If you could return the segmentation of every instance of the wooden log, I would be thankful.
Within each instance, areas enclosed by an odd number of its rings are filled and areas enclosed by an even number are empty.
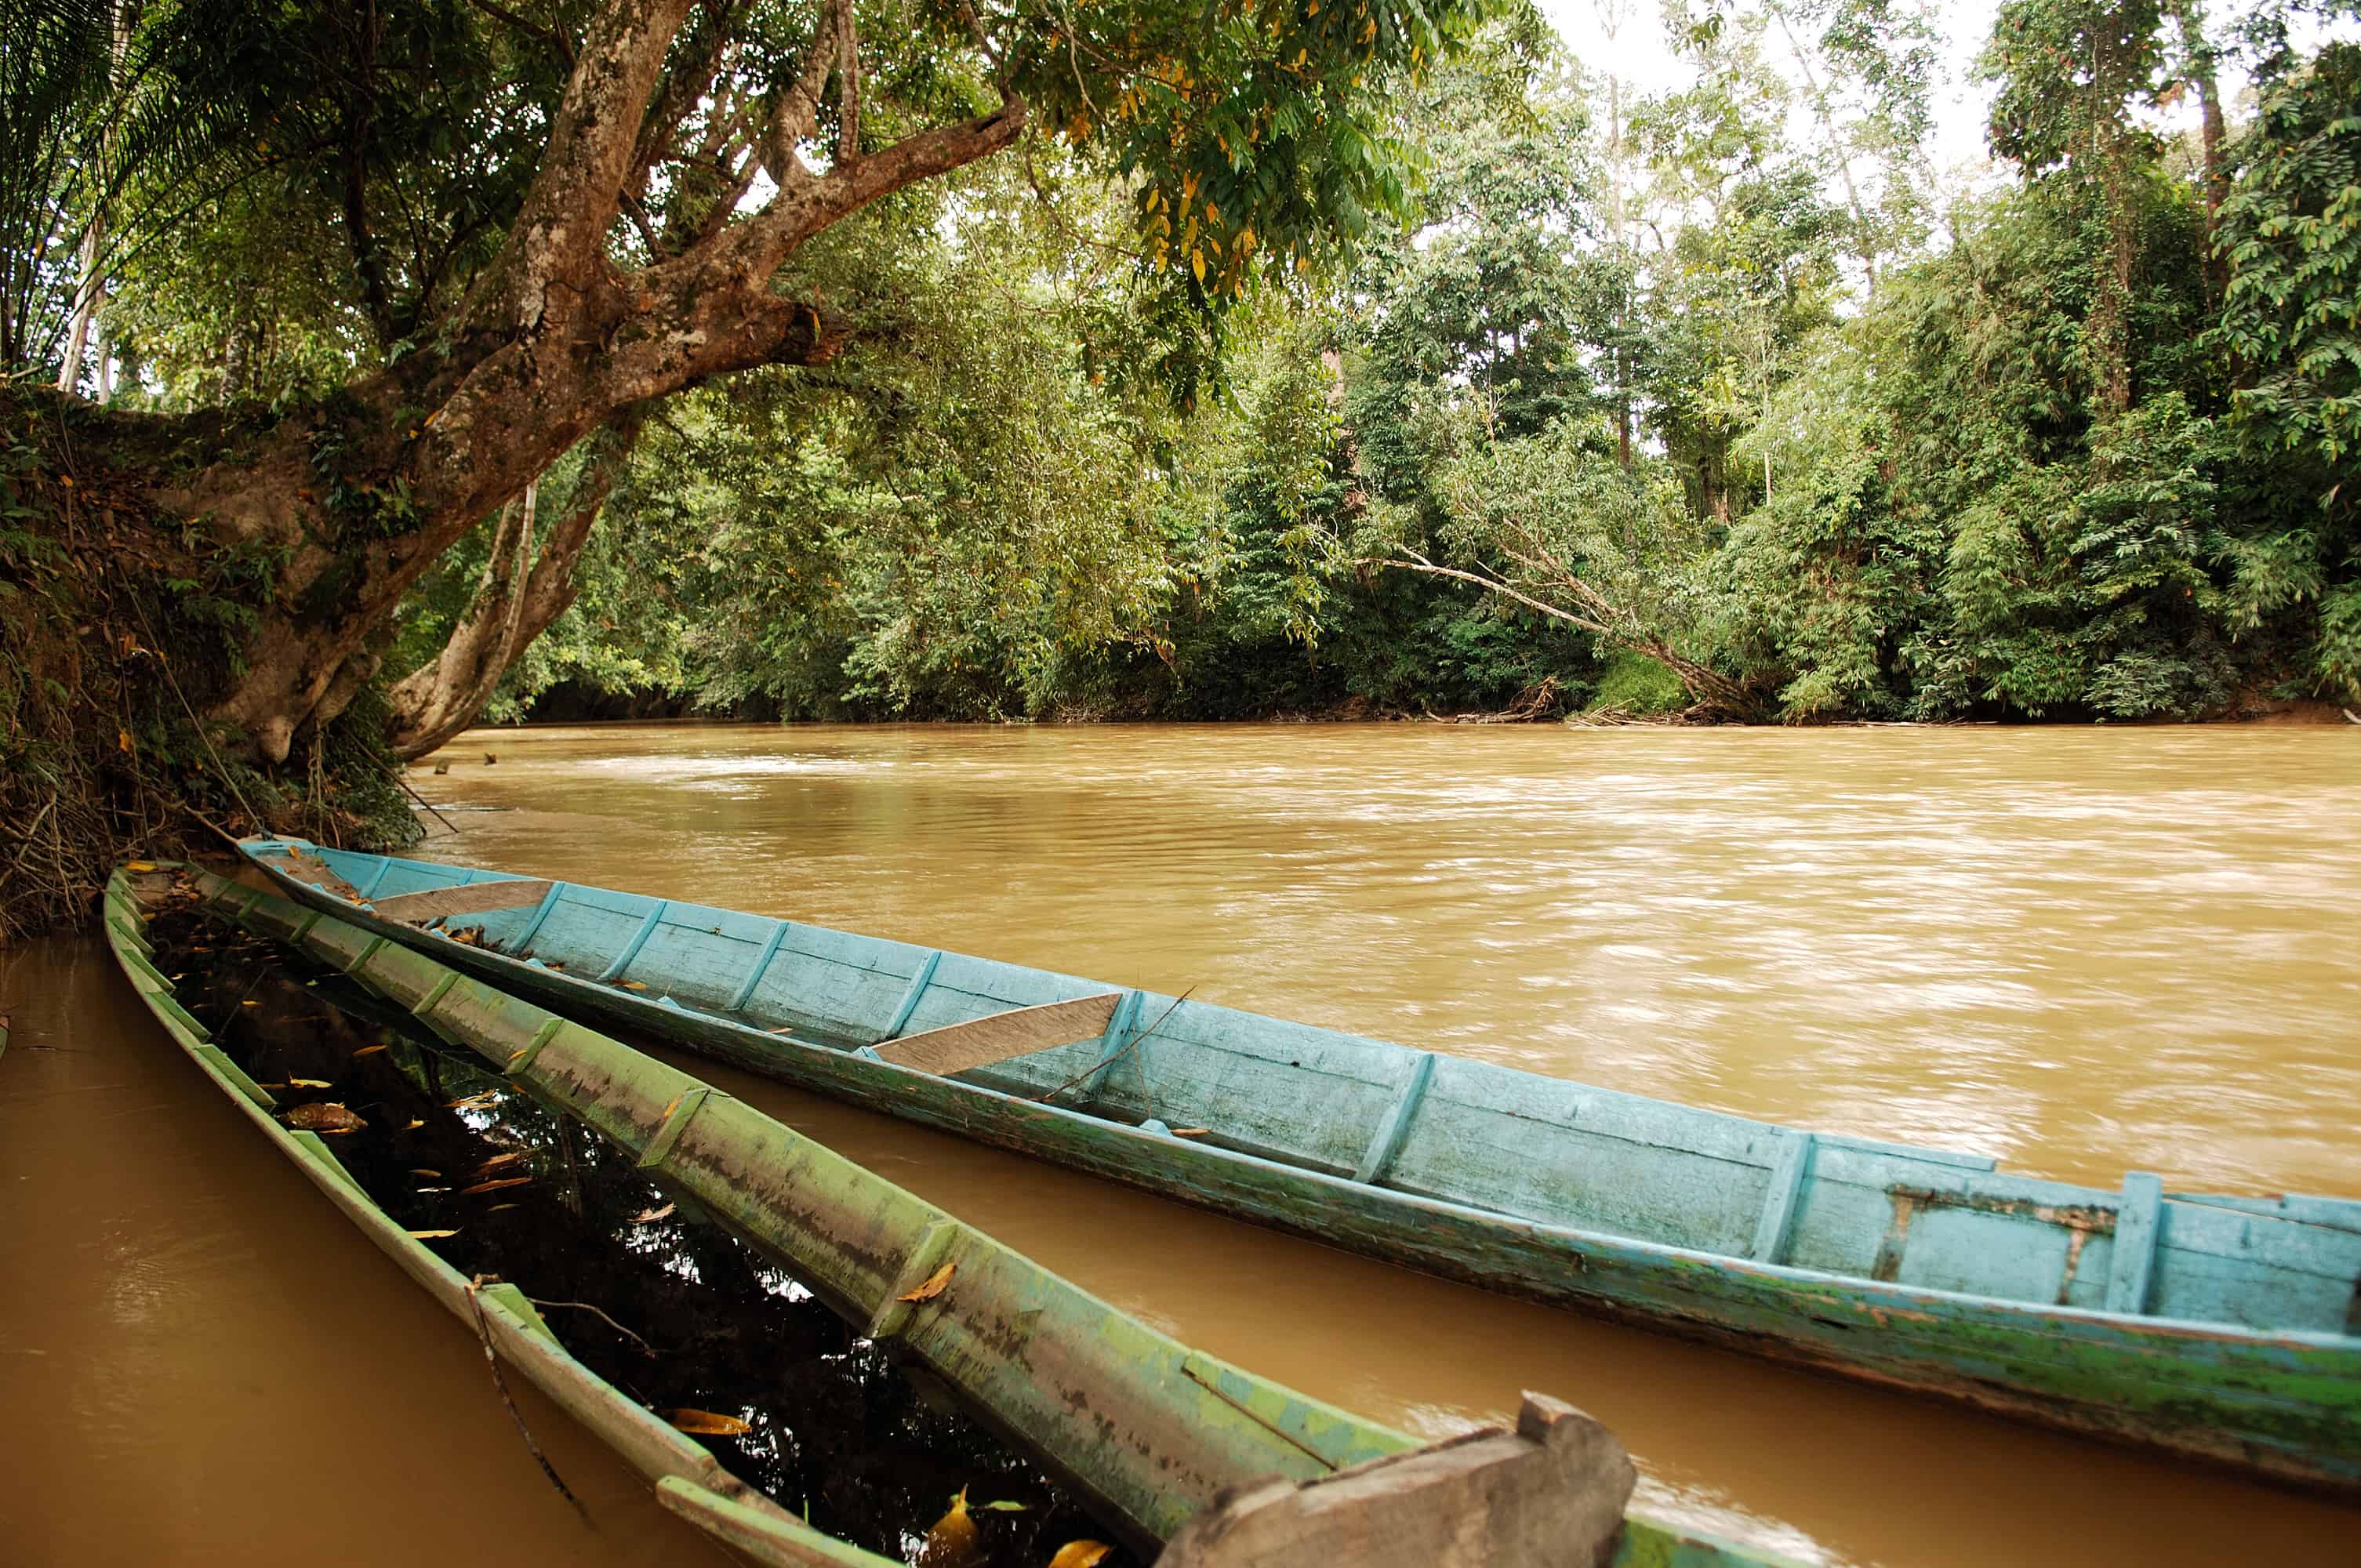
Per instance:
[[[511,879],[478,883],[395,896],[375,902],[373,908],[382,917],[420,926],[438,918],[539,905],[553,884],[545,880]]]
[[[1010,1010],[879,1044],[874,1047],[881,1059],[940,1076],[1103,1036],[1123,994],[1112,992],[1098,995]]]
[[[1173,1537],[1157,1561],[1157,1568],[1301,1568],[1307,1563],[1350,1563],[1358,1568],[1603,1568],[1614,1560],[1621,1541],[1624,1506],[1636,1482],[1636,1469],[1625,1450],[1602,1423],[1567,1404],[1527,1392],[1515,1433],[1496,1427],[1368,1462],[1310,1482],[1292,1483],[1274,1477],[1225,1492]]]

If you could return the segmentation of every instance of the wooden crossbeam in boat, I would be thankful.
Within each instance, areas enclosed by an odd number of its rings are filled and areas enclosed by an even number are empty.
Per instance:
[[[878,1044],[874,1048],[881,1059],[940,1076],[1042,1050],[1103,1036],[1123,993],[1112,992],[1007,1011]]]
[[[539,905],[553,884],[547,880],[510,879],[486,882],[399,895],[375,901],[373,908],[381,917],[412,924],[423,924],[438,918]]]
[[[1527,1392],[1516,1431],[1486,1429],[1364,1463],[1302,1484],[1276,1476],[1225,1491],[1175,1535],[1158,1560],[1160,1568],[1285,1568],[1306,1563],[1350,1563],[1361,1568],[1540,1568],[1603,1563],[1613,1557],[1624,1529],[1624,1508],[1636,1481],[1636,1468],[1621,1443],[1596,1419],[1558,1401]]]

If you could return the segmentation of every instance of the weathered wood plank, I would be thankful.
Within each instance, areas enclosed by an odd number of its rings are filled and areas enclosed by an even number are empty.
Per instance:
[[[929,985],[943,955],[938,948],[928,952],[911,979],[888,1023],[873,1043],[880,1044],[892,1039],[906,1026]]]
[[[1787,1247],[1797,1205],[1811,1166],[1816,1139],[1812,1133],[1790,1131],[1773,1172],[1764,1205],[1749,1255],[1759,1262],[1781,1263]]]
[[[1295,1568],[1305,1563],[1352,1563],[1363,1568],[1521,1568],[1607,1563],[1615,1553],[1637,1471],[1626,1450],[1600,1422],[1572,1407],[1528,1393],[1515,1431],[1487,1428],[1298,1484],[1277,1478],[1225,1497],[1189,1522],[1158,1558],[1159,1568]]]
[[[2116,1218],[2113,1255],[2105,1302],[2106,1310],[2136,1314],[2146,1312],[2159,1236],[2162,1191],[2160,1178],[2147,1172],[2130,1172],[2125,1179],[2123,1202]]]
[[[485,882],[401,895],[377,902],[373,907],[380,916],[411,924],[424,924],[438,918],[535,905],[553,893],[555,884],[545,880],[507,880]]]
[[[610,981],[621,978],[664,916],[670,901],[659,899],[650,907],[631,938],[598,977],[601,981]]]
[[[940,1075],[1000,1062],[1008,1058],[1100,1036],[1105,1032],[1123,993],[1111,991],[1101,995],[1012,1010],[878,1044],[875,1048],[881,1060]]]
[[[1420,1052],[1411,1066],[1396,1100],[1377,1128],[1355,1174],[1355,1180],[1366,1183],[1379,1183],[1400,1150],[1433,1078],[1436,1060],[1433,1052]]]

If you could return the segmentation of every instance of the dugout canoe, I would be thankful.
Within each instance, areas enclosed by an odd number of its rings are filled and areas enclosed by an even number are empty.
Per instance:
[[[1988,1157],[1788,1128],[1225,1008],[802,923],[499,871],[253,839],[245,853],[295,899],[568,1012],[646,1030],[702,1054],[837,1098],[1432,1273],[2087,1434],[2210,1461],[2309,1488],[2361,1496],[2361,1200],[2167,1191],[2158,1175],[2133,1172],[2115,1191],[2004,1174]]]
[[[1515,1431],[1494,1428],[1430,1444],[1301,1394],[1165,1336],[956,1218],[685,1072],[352,924],[193,868],[162,866],[138,879],[153,884],[184,870],[211,912],[302,949],[634,1158],[642,1173],[774,1257],[868,1337],[917,1359],[1093,1500],[1131,1546],[1163,1568],[1238,1568],[1280,1552],[1389,1568],[1542,1568],[1585,1541],[1620,1568],[1795,1568],[1784,1559],[1624,1509],[1635,1473],[1607,1429],[1571,1407],[1528,1393]],[[143,934],[141,896],[127,869],[109,882],[104,920],[118,964],[167,1033],[379,1247],[463,1320],[480,1310],[499,1352],[653,1482],[661,1503],[760,1562],[807,1568],[892,1568],[892,1561],[821,1533],[724,1469],[708,1450],[590,1371],[512,1284],[474,1286],[371,1200],[318,1134],[282,1124],[270,1091],[253,1081],[177,1001]]]

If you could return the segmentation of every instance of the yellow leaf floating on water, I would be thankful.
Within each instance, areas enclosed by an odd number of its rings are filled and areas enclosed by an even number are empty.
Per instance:
[[[497,1091],[488,1091],[477,1095],[467,1097],[449,1102],[446,1108],[457,1110],[489,1109],[498,1103],[499,1095]]]
[[[632,1223],[641,1224],[655,1223],[672,1215],[675,1212],[676,1204],[668,1203],[660,1208],[648,1210],[633,1217]]]
[[[526,1156],[521,1151],[510,1151],[486,1158],[478,1168],[476,1174],[480,1177],[485,1176],[500,1168],[522,1160]]]
[[[483,1181],[461,1190],[461,1195],[472,1195],[529,1183],[534,1178],[526,1175]]]
[[[332,1086],[329,1080],[324,1080],[302,1078],[291,1078],[288,1080],[289,1086],[295,1088],[324,1088]]]
[[[285,1121],[291,1127],[314,1133],[352,1131],[368,1125],[366,1121],[342,1104],[323,1102],[296,1107],[286,1113]]]
[[[409,1172],[412,1176],[432,1179],[439,1179],[443,1174],[439,1170],[419,1168],[412,1168]]]
[[[677,1430],[696,1435],[741,1435],[752,1431],[751,1423],[741,1418],[688,1408],[678,1408],[665,1412],[667,1420]]]
[[[967,1508],[965,1487],[952,1497],[950,1508],[929,1530],[917,1562],[921,1568],[963,1568],[976,1559],[978,1530]]]
[[[410,1230],[407,1234],[415,1239],[439,1239],[452,1237],[460,1233],[456,1229]]]
[[[361,1047],[352,1052],[355,1058],[366,1057],[388,1049],[385,1045],[379,1044]]]
[[[897,1298],[902,1302],[925,1302],[941,1295],[953,1277],[956,1266],[956,1263],[946,1263],[917,1288]]]
[[[422,1120],[413,1119],[409,1122],[405,1130],[414,1130],[425,1124]]]
[[[1093,1568],[1109,1554],[1112,1549],[1108,1544],[1088,1540],[1079,1540],[1063,1545],[1051,1560],[1049,1568]]]

